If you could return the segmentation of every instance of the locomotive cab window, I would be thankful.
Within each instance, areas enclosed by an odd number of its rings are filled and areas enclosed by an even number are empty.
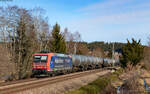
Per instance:
[[[41,56],[34,56],[34,62],[40,62],[40,60]]]
[[[47,60],[47,56],[41,56],[41,62],[46,62]]]
[[[40,57],[40,55],[36,56],[38,55],[34,56],[34,60],[35,64],[37,62],[47,62],[47,57],[49,56],[45,55],[41,55]]]

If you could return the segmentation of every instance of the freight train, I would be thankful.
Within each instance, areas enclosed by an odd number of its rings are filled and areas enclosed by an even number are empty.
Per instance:
[[[118,63],[119,62],[112,59],[104,58],[102,58],[89,56],[77,55],[69,55],[57,53],[49,53],[44,52],[40,53],[36,53],[35,52],[32,66],[32,70],[33,76],[40,75],[45,75],[52,76],[63,73],[64,75],[64,73],[68,73],[82,71],[93,69],[96,69],[104,67],[108,67],[113,65],[117,65]]]

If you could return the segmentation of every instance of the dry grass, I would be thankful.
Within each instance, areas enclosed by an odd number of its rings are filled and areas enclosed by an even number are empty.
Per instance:
[[[150,87],[150,72],[146,70],[142,70],[140,77],[145,79],[145,80]],[[144,86],[144,82],[141,78],[141,80],[139,80],[140,84]]]
[[[0,79],[4,78],[2,76],[10,75],[14,70],[14,64],[11,62],[10,61],[8,49],[6,49],[1,43],[0,46]]]
[[[116,94],[116,88],[114,87],[110,84],[100,93],[103,94]]]
[[[147,68],[145,69],[150,70],[150,47],[145,47],[144,52],[144,61],[143,59],[144,63],[144,68]]]
[[[140,78],[142,77],[149,76],[150,74],[148,74],[146,70],[143,70],[138,67],[134,67],[131,69],[125,69],[123,74],[119,76],[119,79],[112,83],[112,86],[116,88],[118,87],[116,86],[121,86],[121,94],[144,94],[140,92],[145,92],[144,83],[144,81]]]
[[[142,88],[141,87],[141,86],[138,80],[138,78],[139,80],[138,75],[134,75],[134,76],[125,81],[124,82],[121,88],[121,90],[122,94],[126,94],[128,92],[130,94],[135,94],[135,92],[138,94],[139,91],[145,91],[141,89],[144,89]],[[143,86],[142,85],[142,87],[143,87]]]

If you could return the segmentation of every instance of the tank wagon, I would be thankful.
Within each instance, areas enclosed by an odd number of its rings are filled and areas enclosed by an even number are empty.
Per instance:
[[[103,63],[103,58],[94,57],[90,56],[76,55],[70,55],[72,56],[73,68],[74,71],[82,71],[92,69],[101,68]]]
[[[109,59],[107,59],[96,57],[89,56],[77,55],[69,55],[57,53],[35,53],[34,56],[32,67],[32,71],[33,75],[47,75],[51,76],[62,73],[67,73],[81,71],[93,69],[104,67],[108,67],[108,66],[112,65]]]

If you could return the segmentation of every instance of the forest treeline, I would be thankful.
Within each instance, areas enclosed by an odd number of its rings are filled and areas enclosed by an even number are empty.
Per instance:
[[[112,51],[113,49],[113,44],[114,46],[114,50],[117,52],[121,53],[122,52],[122,48],[125,44],[126,43],[113,42],[107,43],[109,42],[105,42],[101,41],[103,42],[92,42],[88,44],[88,48],[91,50],[92,50],[98,47],[102,48],[104,51]]]
[[[98,52],[96,51],[101,52],[102,55],[101,56],[104,57],[112,57],[111,54],[112,54],[112,50],[116,51],[114,52],[122,53],[122,49],[124,45],[125,47],[126,43],[112,42],[107,43],[109,42],[98,41],[94,41],[96,42],[80,42],[78,43],[84,45],[85,48],[84,49],[86,50],[84,51],[89,53],[86,53],[85,54],[83,49],[81,53],[80,51],[78,52],[76,53],[78,54],[89,55],[100,56],[98,55],[94,52]],[[104,53],[106,52],[110,53],[108,54]],[[90,54],[91,51],[92,54]],[[114,49],[113,47],[114,44]]]

